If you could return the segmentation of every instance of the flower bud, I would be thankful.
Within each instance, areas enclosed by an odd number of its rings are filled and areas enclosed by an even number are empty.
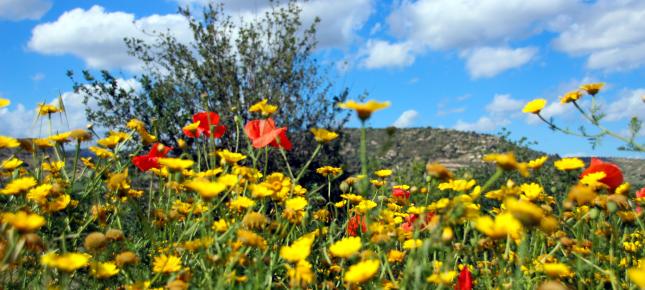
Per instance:
[[[107,241],[106,236],[102,233],[98,232],[95,232],[91,233],[86,237],[84,242],[84,246],[87,250],[92,251],[97,250],[104,247],[107,243]]]
[[[138,263],[139,259],[137,255],[134,252],[128,251],[120,253],[116,256],[115,260],[116,264],[120,267],[125,265],[134,264]]]
[[[112,241],[120,241],[124,239],[124,232],[118,229],[109,229],[106,233],[107,240],[108,239]]]

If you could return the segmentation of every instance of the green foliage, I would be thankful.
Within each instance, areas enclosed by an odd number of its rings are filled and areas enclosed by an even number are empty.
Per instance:
[[[190,44],[183,43],[169,33],[155,32],[156,41],[149,43],[139,39],[125,39],[130,54],[140,61],[144,69],[135,79],[141,83],[141,89],[128,91],[118,86],[116,77],[106,71],[101,71],[101,77],[97,78],[87,71],[83,72],[84,82],[75,81],[75,91],[84,95],[84,103],[97,102],[97,108],[87,108],[88,120],[102,127],[115,129],[134,117],[154,126],[153,132],[167,145],[175,146],[182,135],[181,129],[195,113],[202,111],[215,111],[229,131],[221,141],[223,147],[232,144],[237,136],[243,134],[239,124],[234,121],[235,116],[244,121],[259,117],[248,112],[248,106],[265,98],[280,108],[275,116],[276,124],[289,127],[290,131],[300,134],[313,127],[323,127],[338,131],[346,124],[349,115],[340,115],[334,104],[346,100],[349,91],[345,88],[336,94],[327,73],[313,55],[317,42],[315,36],[318,19],[309,27],[304,26],[300,18],[301,10],[295,0],[283,5],[276,2],[268,12],[252,22],[239,22],[226,14],[223,6],[208,6],[198,15],[187,9],[178,10],[189,22],[193,38]],[[305,160],[314,143],[312,136],[300,136],[292,140],[297,151],[289,155],[291,161],[298,165]],[[323,152],[323,156],[328,156],[339,148],[332,147]],[[70,71],[69,76],[74,80],[74,75]]]

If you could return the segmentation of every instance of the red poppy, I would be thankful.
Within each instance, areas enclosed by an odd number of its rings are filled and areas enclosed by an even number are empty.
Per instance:
[[[132,163],[138,168],[142,171],[147,171],[153,168],[160,168],[160,165],[158,163],[158,158],[166,156],[172,148],[159,143],[154,143],[151,148],[148,154],[144,155],[136,156],[132,158]]]
[[[199,122],[197,129],[193,131],[184,129],[183,131],[186,136],[193,138],[197,138],[203,135],[210,137],[212,132],[212,138],[220,138],[226,131],[226,127],[222,125],[218,125],[220,120],[220,118],[218,114],[214,112],[200,112],[193,115],[193,123]]]
[[[409,232],[413,231],[414,230],[415,222],[419,219],[419,215],[417,214],[411,214],[404,218],[406,219],[405,220],[401,226],[404,231]],[[424,221],[422,226],[425,227],[432,219],[435,215],[433,212],[427,212],[429,213],[425,213],[425,221]]]
[[[637,192],[636,193],[636,198],[645,198],[645,187],[643,187]],[[639,206],[637,206],[636,210],[639,214],[640,213],[642,212],[642,208]]]
[[[613,191],[619,186],[623,183],[623,175],[621,169],[615,164],[608,162],[603,161],[597,158],[592,158],[589,166],[580,176],[580,178],[592,173],[599,172],[603,172],[607,175],[599,181],[608,186],[611,191]]]
[[[354,215],[348,222],[347,227],[347,231],[348,235],[352,236],[356,236],[358,235],[358,231],[360,228],[360,232],[363,233],[367,232],[366,218],[359,215]]]
[[[243,130],[251,140],[254,148],[265,148],[267,145],[278,148],[282,148],[289,151],[292,147],[292,144],[286,135],[287,127],[276,128],[273,119],[269,118],[267,119],[257,120],[253,120],[247,123]]]
[[[402,189],[400,188],[394,188],[392,192],[392,196],[395,198],[400,199],[409,199],[410,197],[410,192]]]
[[[457,283],[454,288],[456,290],[471,290],[472,288],[472,275],[467,265],[464,265],[458,277],[458,279]]]

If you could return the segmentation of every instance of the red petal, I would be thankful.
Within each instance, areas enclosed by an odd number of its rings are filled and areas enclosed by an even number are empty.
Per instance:
[[[612,191],[614,190],[623,183],[624,179],[621,169],[615,164],[609,162],[605,162],[600,159],[596,158],[592,158],[590,165],[580,176],[580,178],[592,173],[599,172],[604,172],[607,176],[600,180],[600,181],[608,186]]]
[[[142,171],[147,171],[151,169],[152,168],[159,168],[158,159],[157,157],[152,157],[145,155],[141,155],[143,156],[136,156],[132,158],[132,163],[138,168]]]
[[[457,283],[454,288],[456,290],[471,290],[472,288],[472,274],[471,274],[467,265],[464,265],[459,275]]]

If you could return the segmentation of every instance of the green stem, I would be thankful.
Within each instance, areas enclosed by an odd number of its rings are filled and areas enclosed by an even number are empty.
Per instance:
[[[320,151],[322,147],[322,145],[320,144],[318,144],[312,155],[306,163],[300,170],[296,178],[295,179],[294,184],[298,184],[297,183],[306,171],[315,157],[317,156]]]

